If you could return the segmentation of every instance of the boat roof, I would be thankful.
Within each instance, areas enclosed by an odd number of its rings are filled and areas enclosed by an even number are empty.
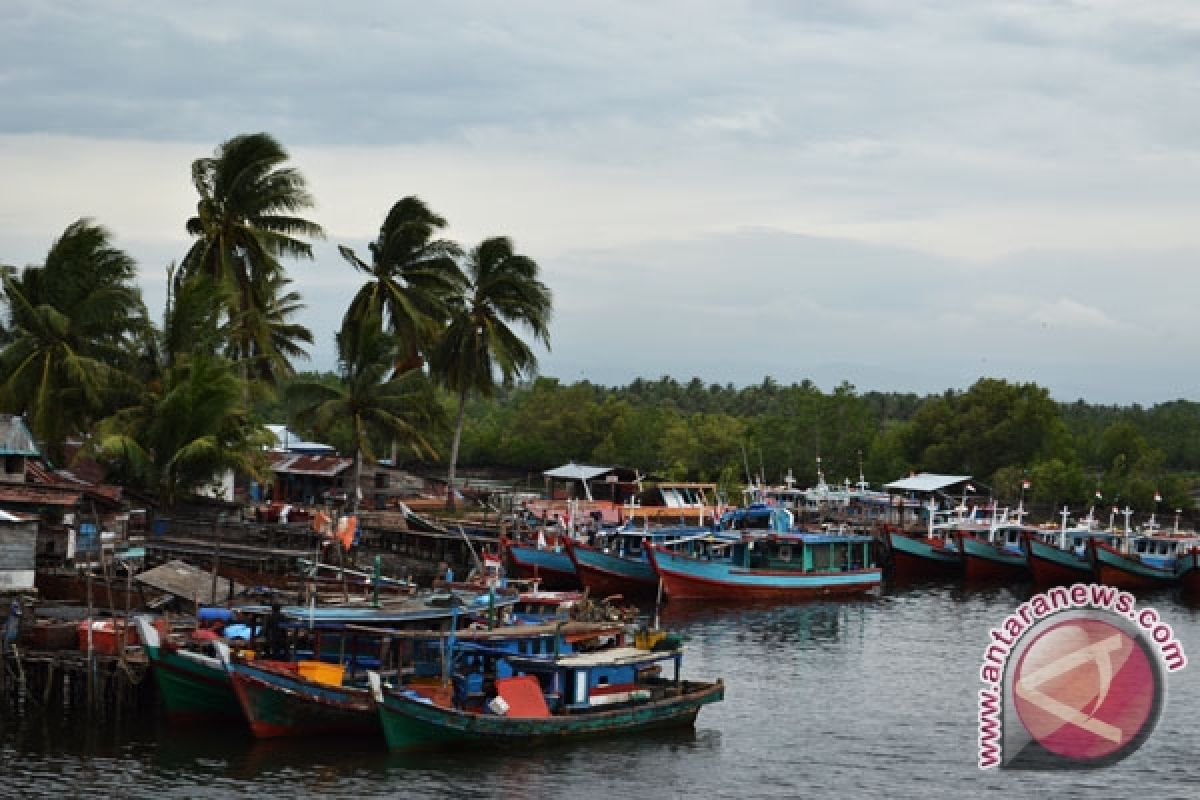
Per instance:
[[[618,467],[606,466],[596,466],[577,464],[572,462],[562,466],[543,471],[543,475],[548,478],[567,480],[589,481],[602,475],[618,470]]]
[[[973,476],[965,475],[946,475],[925,472],[886,484],[882,487],[887,490],[927,492],[937,491],[958,483],[971,480]]]
[[[670,650],[652,651],[634,647],[618,647],[591,652],[568,655],[559,657],[556,662],[558,666],[573,668],[588,667],[608,665],[622,665],[664,660],[678,655],[681,651],[677,649]]]

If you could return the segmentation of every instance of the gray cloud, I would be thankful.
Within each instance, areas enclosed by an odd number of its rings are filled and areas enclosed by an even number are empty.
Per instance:
[[[1200,20],[1190,3],[706,2],[567,4],[523,0],[448,4],[315,2],[107,4],[14,0],[0,7],[1,172],[7,189],[0,201],[0,262],[37,262],[53,237],[76,216],[95,215],[137,256],[150,281],[187,246],[181,225],[193,207],[187,165],[236,132],[270,130],[289,148],[318,198],[314,216],[331,231],[317,266],[293,270],[319,337],[313,364],[332,366],[332,333],[355,278],[340,273],[334,243],[363,247],[396,197],[417,192],[447,216],[464,242],[506,232],[542,263],[560,304],[545,371],[613,382],[663,373],[738,381],[816,377],[821,383],[935,392],[989,374],[1043,381],[1063,397],[1151,401],[1193,391],[1176,366],[1185,362],[1195,278],[1200,85],[1194,81]]]

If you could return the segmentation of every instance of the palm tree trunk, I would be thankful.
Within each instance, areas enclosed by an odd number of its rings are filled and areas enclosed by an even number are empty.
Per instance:
[[[354,485],[352,489],[353,493],[350,499],[350,507],[351,513],[357,513],[358,509],[358,500],[361,483],[362,461],[362,448],[357,448],[355,456]]]
[[[465,417],[465,406],[467,398],[467,390],[463,389],[460,393],[455,429],[450,456],[447,485],[447,509],[453,511],[455,507],[454,489],[456,468],[457,461]]]

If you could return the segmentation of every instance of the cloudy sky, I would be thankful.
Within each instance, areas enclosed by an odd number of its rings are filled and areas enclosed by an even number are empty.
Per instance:
[[[1190,2],[855,2],[770,0],[554,2],[116,2],[5,0],[0,5],[0,264],[39,264],[53,239],[80,216],[98,219],[139,262],[148,303],[161,308],[165,266],[187,249],[184,221],[196,209],[189,164],[235,134],[266,130],[282,141],[318,203],[309,215],[329,233],[314,261],[290,268],[308,306],[304,320],[318,336],[311,367],[333,367],[332,333],[359,279],[335,253],[338,243],[363,250],[394,200],[415,193],[450,221],[448,235],[468,245],[501,233],[540,263],[556,299],[551,352],[541,355],[542,374],[611,384],[664,375],[743,385],[770,375],[779,381],[925,393],[966,387],[982,376],[1037,382],[1059,399],[1126,404],[1200,398],[1200,269],[1200,6]]]

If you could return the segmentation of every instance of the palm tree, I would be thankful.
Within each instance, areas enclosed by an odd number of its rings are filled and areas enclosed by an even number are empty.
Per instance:
[[[464,422],[466,402],[471,391],[489,398],[494,393],[497,370],[504,384],[509,386],[517,377],[536,371],[537,360],[533,350],[510,327],[516,325],[526,328],[549,349],[548,325],[552,309],[552,293],[538,278],[539,267],[531,258],[514,252],[511,240],[506,237],[494,237],[485,240],[469,253],[466,263],[466,282],[462,294],[453,301],[450,322],[434,352],[431,367],[447,387],[458,394],[458,406],[449,464],[447,503],[453,509],[456,465]]]
[[[281,166],[289,155],[275,139],[266,133],[240,135],[222,144],[213,157],[197,159],[192,166],[192,180],[200,196],[196,215],[187,221],[187,231],[197,238],[183,261],[183,278],[206,274],[215,285],[227,285],[231,291],[225,311],[231,326],[229,354],[243,364],[243,375],[258,371],[258,377],[271,381],[279,376],[278,370],[262,370],[263,361],[276,364],[298,348],[296,341],[311,341],[311,334],[298,326],[291,327],[290,334],[302,332],[308,337],[292,335],[281,351],[281,341],[259,322],[272,316],[278,299],[270,293],[283,289],[281,257],[313,258],[311,246],[299,237],[323,237],[322,227],[295,214],[314,205],[302,175],[293,168]]]
[[[156,491],[166,507],[173,507],[182,497],[205,485],[226,469],[260,478],[265,472],[265,447],[272,441],[271,434],[255,421],[245,401],[243,382],[231,362],[219,355],[197,352],[181,355],[159,378],[147,384],[140,401],[102,421],[89,449],[122,482]]]
[[[85,218],[70,225],[49,250],[44,266],[27,267],[17,276],[11,269],[2,272],[3,289],[10,315],[9,340],[0,355],[0,410],[30,414],[31,428],[51,459],[61,461],[67,437],[84,433],[91,421],[104,413],[121,390],[129,388],[139,349],[150,324],[136,284],[136,264],[127,254],[111,245],[111,233]]]
[[[402,372],[422,363],[422,356],[429,351],[449,313],[447,299],[461,293],[465,279],[457,264],[462,250],[455,242],[433,238],[434,234],[446,226],[446,220],[431,211],[418,197],[410,196],[397,201],[387,214],[376,239],[367,246],[372,260],[364,263],[350,247],[339,246],[339,252],[350,265],[370,276],[350,303],[344,318],[344,324],[378,315],[387,329],[399,338],[401,362],[396,366]]]
[[[383,330],[378,315],[344,325],[337,337],[341,378],[340,387],[313,381],[298,381],[287,386],[286,401],[295,410],[295,423],[325,436],[347,427],[355,464],[352,509],[357,509],[363,458],[375,460],[373,442],[388,438],[410,448],[418,455],[437,456],[426,434],[444,424],[440,405],[436,401],[432,386],[419,368],[402,372],[395,367],[400,347],[397,337]]]
[[[305,308],[297,292],[286,290],[291,281],[281,273],[275,273],[251,287],[256,300],[238,319],[235,326],[250,333],[249,342],[270,342],[270,347],[258,347],[243,353],[236,342],[231,349],[233,360],[247,363],[249,375],[270,386],[277,386],[280,380],[294,375],[292,360],[307,359],[308,355],[300,343],[313,344],[312,332],[302,325],[288,320]]]

